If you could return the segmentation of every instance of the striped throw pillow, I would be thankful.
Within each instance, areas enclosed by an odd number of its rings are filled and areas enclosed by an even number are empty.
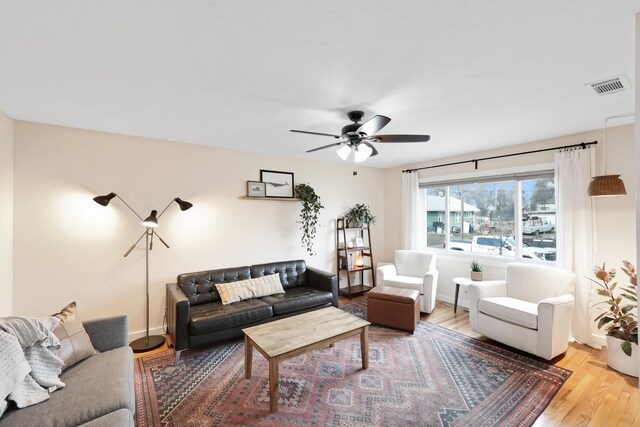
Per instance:
[[[223,304],[224,305],[230,304],[236,302],[253,298],[253,294],[247,279],[246,280],[239,281],[217,284],[215,285],[220,296]]]
[[[240,281],[218,284],[215,285],[221,298],[223,306],[225,305],[244,300],[277,294],[285,293],[278,273],[270,275]]]
[[[255,298],[277,294],[285,293],[278,273],[250,279],[252,292]]]

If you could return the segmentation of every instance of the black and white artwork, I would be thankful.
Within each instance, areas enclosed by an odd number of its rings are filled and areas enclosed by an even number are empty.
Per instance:
[[[265,183],[261,182],[253,181],[247,181],[247,196],[254,197],[265,197]]]
[[[260,179],[265,185],[265,193],[266,197],[294,198],[294,174],[290,172],[275,171],[267,170],[260,170]]]

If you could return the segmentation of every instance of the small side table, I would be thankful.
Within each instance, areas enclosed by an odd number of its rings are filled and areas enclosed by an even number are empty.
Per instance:
[[[471,283],[475,282],[478,283],[478,281],[474,281],[472,280],[468,277],[456,277],[452,279],[456,286],[455,291],[454,309],[454,313],[458,312],[457,311],[457,308],[459,293],[460,286],[468,287]]]

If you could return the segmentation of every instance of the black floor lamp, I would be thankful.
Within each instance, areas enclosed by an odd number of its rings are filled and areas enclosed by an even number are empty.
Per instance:
[[[119,199],[140,219],[146,228],[144,232],[140,237],[127,251],[124,255],[125,258],[130,254],[143,237],[146,237],[145,256],[146,279],[145,283],[146,287],[146,336],[130,342],[130,346],[134,352],[144,352],[154,349],[163,345],[165,341],[164,337],[159,335],[149,336],[149,251],[153,249],[153,236],[157,236],[160,241],[165,247],[169,248],[168,244],[158,235],[155,229],[159,225],[158,220],[165,211],[175,202],[179,205],[181,211],[185,211],[191,208],[192,204],[177,197],[172,200],[162,212],[158,215],[156,210],[152,210],[150,215],[144,219],[128,204],[121,197],[115,193],[112,192],[106,195],[94,197],[93,200],[97,203],[106,207],[115,196]]]

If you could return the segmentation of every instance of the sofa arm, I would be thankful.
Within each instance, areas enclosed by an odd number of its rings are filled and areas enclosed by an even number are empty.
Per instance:
[[[128,345],[128,319],[126,315],[117,316],[84,321],[83,325],[90,338],[93,345],[96,350],[103,352]]]
[[[566,351],[568,346],[574,303],[574,295],[566,294],[561,296],[541,300],[538,304],[538,355],[548,360]]]
[[[426,272],[423,276],[423,302],[422,307],[424,308],[424,312],[431,313],[435,307],[436,299],[438,276],[439,278],[439,273],[437,269],[433,269]]]
[[[190,307],[189,300],[176,283],[166,284],[167,329],[172,339],[175,350],[178,351],[187,349],[188,345],[188,327],[190,316]]]
[[[332,304],[334,307],[338,307],[338,284],[337,275],[313,268],[307,267],[306,269],[309,286],[318,289],[331,292],[332,294]]]
[[[385,279],[385,276],[389,277],[393,276],[397,274],[397,270],[395,264],[388,264],[382,265],[377,267],[376,272],[376,281],[375,286],[382,286]]]
[[[566,294],[555,297],[547,298],[540,301],[539,304],[539,311],[543,304],[547,304],[553,306],[555,306],[561,304],[571,303],[573,304],[575,300],[574,296],[569,294]]]

